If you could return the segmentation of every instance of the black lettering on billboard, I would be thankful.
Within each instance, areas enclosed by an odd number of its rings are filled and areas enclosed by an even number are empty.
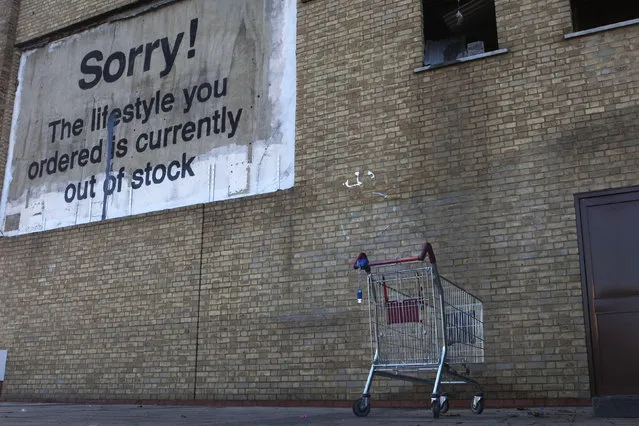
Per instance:
[[[79,87],[84,90],[90,89],[99,83],[102,76],[102,67],[95,65],[89,65],[88,63],[92,58],[98,62],[102,61],[103,57],[102,52],[98,50],[94,50],[85,55],[81,63],[81,72],[84,74],[94,75],[94,79],[88,81],[84,79],[79,80]]]
[[[117,81],[121,77],[125,70],[126,66],[126,58],[123,52],[116,51],[109,56],[106,61],[104,67],[103,75],[104,79],[107,83],[111,83]],[[114,74],[111,72],[112,64],[117,60],[117,68]]]

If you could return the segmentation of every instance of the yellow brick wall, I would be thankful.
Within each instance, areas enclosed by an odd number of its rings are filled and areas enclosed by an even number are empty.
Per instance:
[[[296,166],[293,190],[19,237],[0,239],[0,299],[6,308],[0,309],[0,346],[10,349],[2,398],[83,399],[204,399],[227,400],[353,400],[362,389],[370,360],[367,310],[355,303],[356,276],[349,263],[361,250],[378,259],[414,254],[425,240],[433,242],[442,272],[482,298],[485,304],[486,366],[478,374],[489,399],[545,399],[590,397],[573,193],[639,184],[637,145],[639,82],[636,49],[639,37],[635,26],[564,41],[563,34],[572,31],[569,0],[495,0],[500,47],[510,51],[506,54],[417,74],[423,55],[420,0],[315,0],[298,4]],[[17,38],[22,42],[96,15],[129,2],[53,2],[52,11],[35,12],[39,3],[22,0]],[[427,389],[409,384],[382,381],[374,386],[374,399],[425,400]],[[362,186],[349,189],[343,184],[357,172],[364,177]],[[5,126],[0,140],[6,148],[9,132]],[[92,10],[75,14],[88,4]]]
[[[150,3],[149,1],[131,0],[112,0],[97,2],[82,0],[20,0],[20,9],[19,24],[17,34],[17,43],[23,43],[50,34],[76,24],[87,21],[110,12],[119,8],[140,3]]]
[[[15,83],[11,78],[12,72],[19,60],[19,54],[13,47],[15,39],[19,6],[19,0],[0,0],[0,8],[3,12],[0,16],[0,135],[7,135],[10,127],[13,104],[13,95]],[[0,164],[4,170],[6,160],[8,143],[4,140],[0,140],[0,144],[3,148],[0,151]]]
[[[55,398],[64,400],[110,398],[148,399],[189,398],[193,393],[193,371],[197,323],[197,294],[199,278],[201,232],[201,208],[194,207],[160,215],[156,214],[108,224],[101,228],[83,226],[21,238],[4,238],[2,271],[4,278],[0,293],[5,304],[2,309],[3,331],[0,340],[11,355],[3,395],[7,398]]]

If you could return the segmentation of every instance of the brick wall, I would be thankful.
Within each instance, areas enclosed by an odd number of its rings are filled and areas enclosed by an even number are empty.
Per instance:
[[[185,399],[193,394],[194,359],[197,325],[197,295],[199,279],[201,231],[201,208],[194,207],[160,215],[150,215],[121,222],[116,220],[102,228],[82,226],[63,231],[3,240],[2,272],[6,279],[0,292],[6,304],[3,308],[3,343],[8,349],[7,373],[3,398],[60,398],[65,399],[124,398]]]
[[[639,36],[633,27],[567,40],[562,35],[571,30],[569,0],[495,0],[500,47],[509,49],[508,54],[416,74],[422,60],[421,7],[419,0],[315,0],[298,4],[298,84],[295,188],[284,192],[0,240],[0,299],[7,308],[0,309],[0,345],[10,349],[3,398],[79,399],[88,398],[128,399],[289,400],[351,400],[361,392],[370,360],[367,310],[354,303],[355,275],[349,263],[361,250],[378,259],[413,254],[426,239],[434,244],[442,271],[485,301],[486,365],[478,374],[489,399],[582,398],[590,397],[573,196],[577,192],[639,184],[637,155],[639,75],[635,67]],[[57,20],[35,12],[34,2],[23,0],[18,29],[21,42],[61,27]],[[424,399],[427,389],[407,383],[382,381],[374,387],[375,399]],[[64,16],[66,26],[84,17],[72,14],[88,2],[56,2],[54,16]],[[364,185],[350,189],[342,185],[359,171]],[[110,2],[100,8],[116,7],[127,2]],[[1,135],[4,147],[9,136],[6,127]]]
[[[17,34],[17,42],[21,43],[56,32],[72,25],[89,20],[119,8],[139,3],[149,3],[149,1],[139,0],[112,0],[100,2],[81,0],[47,0],[43,1],[33,0],[22,0],[20,8],[20,23]]]
[[[11,118],[13,107],[13,93],[15,90],[15,82],[11,79],[12,73],[19,60],[19,55],[16,49],[12,48],[15,42],[18,12],[19,6],[19,0],[0,0],[0,10],[4,11],[0,18],[0,135],[7,135],[10,128]],[[0,141],[0,164],[4,170],[8,147],[8,139],[3,137]]]

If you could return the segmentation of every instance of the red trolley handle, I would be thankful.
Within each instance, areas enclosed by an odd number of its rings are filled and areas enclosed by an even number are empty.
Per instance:
[[[353,265],[353,269],[363,269],[368,272],[371,266],[377,266],[403,263],[420,261],[424,261],[427,255],[431,264],[436,264],[436,259],[431,243],[425,243],[419,256],[410,257],[372,262],[369,262],[365,253],[360,253]]]

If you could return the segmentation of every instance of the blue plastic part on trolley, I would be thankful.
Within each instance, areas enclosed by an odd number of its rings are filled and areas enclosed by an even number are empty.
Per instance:
[[[371,270],[368,259],[365,253],[360,253],[355,262],[353,265],[354,270],[355,269],[360,269],[364,270],[367,274],[370,274]]]
[[[368,259],[366,258],[361,258],[357,260],[357,265],[358,269],[365,269],[368,267],[369,263]]]

